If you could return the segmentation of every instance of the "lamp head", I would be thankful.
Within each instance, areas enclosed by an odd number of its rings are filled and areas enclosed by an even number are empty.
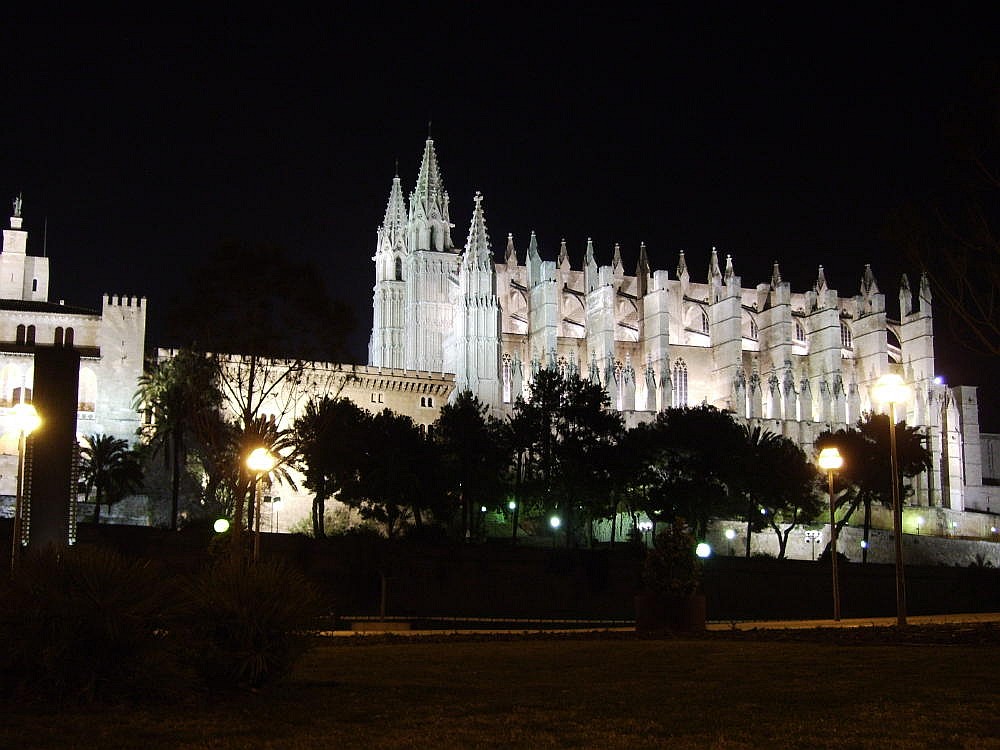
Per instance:
[[[828,447],[821,450],[818,457],[818,465],[825,471],[831,471],[839,469],[843,466],[843,458],[836,447]]]
[[[260,447],[253,450],[247,458],[246,463],[247,467],[252,471],[256,473],[263,473],[270,472],[276,464],[276,460],[273,454],[265,448]]]

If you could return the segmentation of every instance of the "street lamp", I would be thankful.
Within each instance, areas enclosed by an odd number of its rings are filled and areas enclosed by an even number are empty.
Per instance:
[[[282,501],[281,497],[277,496],[272,496],[271,502],[273,515],[272,528],[272,532],[277,533],[278,531],[279,512]]]
[[[887,373],[879,378],[875,385],[873,394],[875,399],[889,405],[890,452],[893,508],[893,522],[895,541],[896,592],[897,604],[897,625],[901,627],[906,625],[906,607],[905,586],[902,551],[902,512],[899,481],[899,473],[895,426],[896,419],[895,408],[897,403],[904,403],[908,400],[910,393],[901,376],[894,373]]]
[[[257,562],[259,558],[261,498],[260,493],[260,482],[262,475],[273,470],[276,463],[276,457],[265,448],[260,447],[253,450],[247,458],[246,465],[254,474],[254,505],[255,509],[253,553],[252,558],[253,562]]]
[[[729,541],[729,552],[730,556],[734,556],[734,549],[733,542],[736,536],[735,530],[731,528],[727,528],[724,533],[725,538]]]
[[[553,532],[553,548],[555,548],[558,531],[561,526],[562,521],[560,517],[556,515],[552,515],[549,520],[549,525]]]
[[[837,532],[835,516],[834,471],[843,467],[843,459],[836,447],[828,447],[821,450],[818,459],[819,467],[828,473],[831,537],[830,549],[831,554],[834,620],[840,621],[840,598],[838,572],[837,545]]]
[[[22,532],[23,500],[23,483],[25,448],[27,436],[40,427],[42,421],[35,408],[32,404],[20,403],[12,408],[12,424],[18,431],[18,456],[15,503],[13,523],[13,535],[11,557],[11,574],[13,575],[19,562]]]
[[[918,516],[916,519],[916,523],[917,535],[920,536],[920,531],[925,522],[924,516]]]

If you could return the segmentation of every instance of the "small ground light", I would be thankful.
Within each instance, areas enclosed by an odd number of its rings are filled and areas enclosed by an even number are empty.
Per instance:
[[[725,534],[726,539],[731,541],[735,539],[736,534],[735,530],[731,529],[726,529]]]
[[[511,500],[512,501],[509,501],[507,506],[509,510],[513,511],[514,510],[515,510],[517,506],[515,501]]]
[[[549,521],[550,526],[553,530],[560,528],[561,524],[561,519],[557,516],[552,516]]]
[[[867,541],[863,540],[862,540],[860,544],[861,548],[863,549],[867,549],[868,545]]]
[[[225,518],[221,518],[214,521],[213,528],[216,533],[224,533],[229,530],[230,526],[230,522]]]
[[[998,530],[996,526],[992,526],[994,527],[991,527],[991,533],[992,533],[996,534]]]
[[[921,527],[925,524],[925,520],[923,516],[917,516],[916,521],[917,533],[919,536]]]
[[[487,511],[487,507],[484,505],[482,505],[480,509],[482,513],[488,512]]]
[[[705,542],[700,542],[696,547],[696,555],[700,558],[708,558],[712,554],[712,550],[709,544]]]

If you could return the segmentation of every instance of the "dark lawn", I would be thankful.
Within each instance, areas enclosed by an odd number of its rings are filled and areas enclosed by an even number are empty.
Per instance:
[[[0,748],[139,748],[146,750],[173,748],[550,748],[554,747],[641,748],[1000,748],[1000,644],[995,637],[954,644],[947,639],[915,639],[905,643],[872,643],[870,639],[799,635],[791,639],[713,634],[691,639],[638,639],[632,635],[493,639],[323,638],[287,683],[263,692],[216,696],[197,691],[159,705],[130,708],[96,705],[48,710],[8,706],[0,723]]]

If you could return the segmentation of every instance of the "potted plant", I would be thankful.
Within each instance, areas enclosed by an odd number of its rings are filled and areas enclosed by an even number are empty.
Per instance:
[[[653,546],[646,554],[643,571],[644,590],[635,596],[636,616],[636,630],[643,631],[668,629],[677,632],[688,632],[705,630],[705,596],[700,592],[701,576],[701,562],[696,553],[696,540],[683,520],[678,518],[666,529],[656,535]]]

